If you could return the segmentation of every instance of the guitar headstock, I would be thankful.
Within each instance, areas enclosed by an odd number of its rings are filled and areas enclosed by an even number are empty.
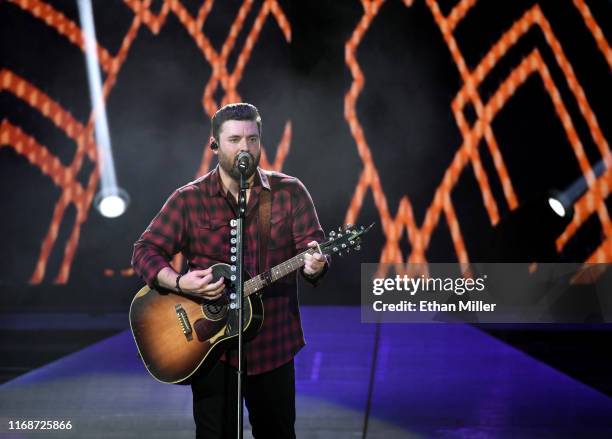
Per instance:
[[[362,226],[359,227],[349,224],[343,227],[339,227],[337,231],[331,231],[328,235],[328,239],[319,245],[324,254],[329,255],[339,254],[341,257],[343,253],[348,253],[352,250],[360,250],[360,246],[362,241],[362,237],[373,227],[374,223],[366,227]]]

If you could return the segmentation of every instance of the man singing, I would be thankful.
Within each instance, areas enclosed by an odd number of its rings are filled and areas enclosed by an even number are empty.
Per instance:
[[[251,104],[240,103],[223,106],[212,116],[210,145],[220,162],[215,169],[194,181],[174,191],[135,244],[132,262],[134,269],[151,287],[214,300],[224,295],[224,278],[214,281],[210,266],[218,262],[230,263],[230,220],[236,218],[240,173],[235,159],[242,152],[249,152],[255,161],[247,177],[249,183],[245,221],[244,262],[246,272],[255,275],[266,269],[258,264],[262,230],[269,230],[265,260],[268,268],[281,263],[309,247],[315,247],[324,237],[311,197],[302,183],[296,178],[280,173],[264,171],[257,166],[260,160],[262,123],[257,109]],[[254,438],[295,438],[295,385],[293,357],[305,345],[299,313],[296,274],[284,277],[264,290],[263,296],[264,318],[262,328],[256,337],[245,344],[246,372],[244,395]],[[236,379],[237,354],[231,350],[205,377],[195,376],[192,382],[193,409],[197,438],[236,437]],[[306,254],[301,275],[314,285],[327,269],[327,262],[323,254]],[[259,226],[259,202],[266,191],[270,197],[270,226],[266,229]],[[186,274],[177,273],[168,263],[178,251],[185,256],[189,270]]]

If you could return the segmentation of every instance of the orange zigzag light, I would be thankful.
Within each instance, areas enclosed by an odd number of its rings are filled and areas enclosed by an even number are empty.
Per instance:
[[[463,141],[436,191],[420,228],[416,224],[408,196],[401,197],[396,217],[392,218],[374,161],[356,112],[356,102],[365,84],[365,78],[356,58],[357,49],[385,0],[361,0],[365,11],[345,47],[345,61],[354,79],[345,98],[345,116],[363,164],[363,169],[346,215],[346,222],[353,223],[358,218],[366,191],[370,188],[381,220],[386,242],[381,254],[380,262],[400,264],[404,263],[399,244],[405,227],[412,250],[406,262],[426,262],[425,254],[432,234],[438,223],[440,215],[444,211],[450,231],[458,262],[467,263],[469,259],[450,196],[457,180],[467,164],[471,162],[492,226],[499,221],[498,209],[479,155],[478,146],[483,136],[493,158],[496,172],[501,183],[506,201],[512,210],[518,206],[517,198],[491,125],[492,120],[530,75],[537,72],[542,79],[544,87],[551,99],[589,187],[588,191],[577,202],[573,221],[556,243],[560,250],[592,212],[597,211],[606,239],[588,260],[601,262],[612,260],[611,225],[607,209],[603,201],[609,195],[610,171],[596,180],[570,116],[544,61],[536,48],[508,76],[487,103],[483,103],[477,89],[490,71],[531,27],[536,25],[540,28],[558,63],[589,127],[592,138],[610,169],[609,148],[583,90],[550,25],[538,5],[533,6],[508,30],[485,56],[473,71],[469,70],[453,34],[454,29],[476,4],[478,0],[460,0],[446,18],[441,12],[437,0],[426,0],[464,83],[450,106],[463,138]],[[574,0],[575,5],[582,15],[600,50],[612,67],[610,48],[584,1]],[[474,107],[479,118],[470,128],[462,112],[468,100]]]
[[[52,173],[50,177],[55,184],[61,182],[62,194],[55,207],[49,228],[42,244],[36,266],[29,282],[35,284],[41,283],[45,275],[46,267],[68,204],[73,203],[77,210],[77,218],[64,249],[64,254],[55,283],[67,283],[78,243],[81,226],[86,219],[90,209],[99,178],[97,167],[90,175],[86,187],[82,188],[75,179],[82,166],[85,153],[90,160],[97,164],[96,149],[92,134],[95,114],[91,113],[86,125],[81,124],[56,102],[33,85],[7,70],[1,70],[0,75],[0,90],[12,93],[49,118],[75,142],[78,147],[70,167],[58,167],[58,159],[44,147],[17,127],[4,120],[0,126],[0,137],[3,146],[13,147],[18,153],[24,155],[32,164]],[[227,71],[227,60],[244,25],[246,16],[253,4],[253,0],[244,0],[220,54],[216,52],[202,31],[204,23],[214,4],[213,0],[206,0],[194,19],[178,0],[165,0],[158,16],[150,10],[151,0],[124,0],[125,5],[135,13],[132,22],[124,36],[117,54],[113,56],[98,43],[98,56],[101,68],[107,75],[103,85],[103,95],[107,99],[141,26],[145,25],[155,34],[160,32],[169,13],[174,13],[193,39],[212,68],[213,72],[204,90],[202,104],[207,114],[211,117],[218,105],[212,97],[219,83],[224,88],[223,104],[240,100],[237,89],[260,32],[268,16],[274,17],[288,42],[291,38],[291,28],[277,0],[265,0],[238,56],[238,61],[233,72]],[[71,43],[84,50],[83,37],[79,26],[50,5],[40,0],[7,0],[57,31]],[[289,151],[291,135],[291,123],[287,121],[273,164],[269,163],[264,151],[262,166],[280,170]],[[204,147],[199,173],[204,172],[210,167],[210,151]],[[130,270],[122,270],[122,274],[131,274]],[[41,163],[38,156],[46,158]],[[61,173],[63,177],[59,178],[55,172]]]

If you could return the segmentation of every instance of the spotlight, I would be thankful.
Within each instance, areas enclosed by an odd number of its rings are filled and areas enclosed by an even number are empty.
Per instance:
[[[94,122],[100,177],[101,188],[94,202],[96,207],[104,217],[115,218],[124,213],[129,203],[129,198],[126,192],[118,186],[113,157],[105,103],[103,96],[101,76],[97,54],[97,44],[91,0],[78,0],[77,4],[82,28],[85,48],[85,56],[90,94],[93,110],[95,114]]]
[[[555,198],[551,197],[549,197],[548,202],[549,205],[554,212],[561,217],[565,217],[566,211],[561,202]]]
[[[567,206],[560,195],[555,193],[535,194],[523,202],[515,209],[502,218],[492,231],[491,236],[483,240],[483,245],[487,260],[497,262],[555,262],[561,260],[556,248],[556,240],[571,220],[573,215],[571,205]]]
[[[575,200],[570,199],[569,196],[572,195],[565,192],[555,191],[551,191],[548,195],[548,205],[556,215],[563,218],[573,216],[573,203]]]
[[[127,193],[120,188],[114,187],[116,188],[110,188],[106,190],[101,190],[97,195],[94,201],[95,206],[102,216],[109,218],[115,218],[123,214],[129,204],[129,197]]]
[[[573,206],[577,199],[579,199],[587,189],[587,185],[585,179],[581,176],[572,183],[564,190],[562,192],[557,190],[550,192],[548,199],[548,205],[559,217],[573,216]],[[606,168],[605,158],[600,160],[597,164],[593,166],[593,172],[596,178],[602,175]],[[609,156],[606,159],[611,160]]]

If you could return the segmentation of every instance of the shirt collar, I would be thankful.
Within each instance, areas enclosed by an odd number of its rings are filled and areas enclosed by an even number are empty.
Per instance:
[[[225,196],[223,191],[223,187],[219,170],[219,164],[211,171],[210,177],[209,191],[209,195],[213,196],[216,195]],[[271,190],[268,177],[265,172],[258,166],[256,170],[256,174],[254,180],[253,188],[260,186],[269,191]]]

